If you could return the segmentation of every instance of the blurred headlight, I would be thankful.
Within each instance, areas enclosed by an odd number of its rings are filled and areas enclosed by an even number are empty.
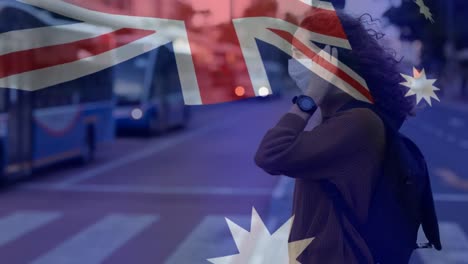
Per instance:
[[[138,120],[142,118],[143,116],[143,111],[141,109],[137,108],[135,110],[134,108],[131,112],[131,117],[136,120]]]

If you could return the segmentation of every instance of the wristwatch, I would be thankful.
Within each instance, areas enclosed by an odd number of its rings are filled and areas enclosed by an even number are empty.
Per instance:
[[[295,96],[292,100],[293,103],[298,105],[299,109],[303,112],[313,115],[317,109],[318,108],[314,100],[309,96],[303,95],[298,95],[300,96]]]

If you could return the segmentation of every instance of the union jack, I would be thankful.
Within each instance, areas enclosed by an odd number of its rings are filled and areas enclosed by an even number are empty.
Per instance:
[[[161,13],[156,17],[149,17],[120,10],[111,13],[94,4],[94,1],[54,0],[23,0],[22,2],[77,20],[77,23],[11,31],[0,34],[0,43],[6,43],[12,39],[21,39],[21,45],[2,45],[0,49],[0,87],[33,91],[86,76],[110,67],[172,42],[174,46],[178,72],[185,103],[192,105],[221,103],[236,100],[228,96],[218,96],[220,87],[216,87],[206,81],[208,68],[218,67],[205,56],[195,54],[200,50],[221,45],[210,35],[201,35],[188,28],[189,18],[182,19],[169,13]],[[326,25],[316,25],[311,28],[301,28],[296,24],[286,21],[278,16],[242,16],[233,16],[228,20],[236,41],[230,48],[233,54],[241,54],[241,71],[249,81],[243,85],[246,97],[260,96],[264,93],[271,94],[272,90],[256,40],[263,40],[290,55],[292,44],[306,56],[314,60],[317,55],[322,57],[321,63],[313,65],[312,71],[357,99],[369,102],[373,102],[365,80],[344,64],[336,60],[330,60],[317,46],[294,39],[294,33],[298,30],[303,30],[309,33],[312,41],[348,49],[352,49],[341,24],[338,31],[328,32]],[[324,1],[290,0],[280,0],[295,10],[298,17],[302,16],[305,10],[327,12],[338,25],[339,19],[332,4]],[[75,33],[79,28],[97,24],[99,29],[86,35]],[[119,39],[114,45],[103,46],[95,44],[106,38]],[[220,12],[221,5],[213,0],[212,13]],[[87,46],[86,53],[76,52],[83,46]],[[26,62],[13,67],[15,61]],[[69,56],[55,56],[55,54],[69,54]],[[221,89],[232,89],[232,87],[221,87]],[[31,59],[34,53],[37,59]]]

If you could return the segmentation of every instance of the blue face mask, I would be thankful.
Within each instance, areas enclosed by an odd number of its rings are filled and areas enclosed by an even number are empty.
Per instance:
[[[309,70],[312,66],[312,60],[310,59],[293,59],[295,58],[288,60],[288,72],[291,78],[294,80],[296,84],[301,90],[304,94],[306,92],[309,86],[312,77],[312,73],[311,70]]]

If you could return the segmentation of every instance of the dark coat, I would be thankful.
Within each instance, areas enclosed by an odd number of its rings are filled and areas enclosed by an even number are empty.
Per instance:
[[[322,190],[319,181],[325,179],[329,180],[337,186],[347,203],[351,206],[360,222],[365,223],[373,189],[379,172],[384,152],[385,142],[385,128],[380,118],[370,109],[357,108],[335,113],[324,120],[322,124],[309,131],[304,131],[307,124],[304,119],[294,113],[286,113],[273,128],[269,129],[260,144],[255,156],[255,163],[271,175],[285,175],[296,179],[295,184],[293,206],[293,213],[295,217],[290,236],[290,242],[315,237],[312,242],[297,260],[304,264],[312,263],[347,264],[358,263],[355,251],[351,245],[356,245],[362,255],[367,259],[368,263],[372,263],[372,256],[366,244],[353,225],[344,218],[344,223],[340,224],[337,212],[332,202]],[[351,237],[345,237],[344,231],[349,233]]]

